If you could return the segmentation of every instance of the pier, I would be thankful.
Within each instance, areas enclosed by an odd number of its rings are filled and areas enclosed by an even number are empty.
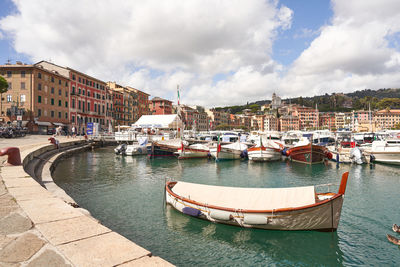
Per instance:
[[[152,253],[101,224],[86,210],[80,208],[78,204],[53,182],[51,175],[58,161],[69,154],[92,148],[96,143],[87,141],[82,138],[73,138],[59,137],[59,148],[49,142],[49,136],[29,136],[16,142],[15,139],[2,139],[0,143],[1,147],[15,146],[20,149],[22,165],[18,166],[1,165],[0,184],[0,265],[49,266],[172,266],[169,262],[152,255]],[[2,163],[7,158],[1,158]],[[108,141],[103,140],[102,144]]]

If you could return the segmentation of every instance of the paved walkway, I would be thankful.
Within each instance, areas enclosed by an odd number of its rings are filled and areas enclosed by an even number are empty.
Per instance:
[[[3,166],[1,170],[0,183],[0,267],[7,266],[171,266],[169,263],[158,257],[151,257],[151,253],[102,225],[94,219],[83,214],[50,193],[25,173],[22,167],[9,167]],[[37,147],[49,144],[48,136],[28,136],[24,138],[12,139],[0,139],[0,149],[9,146],[16,146],[20,148],[22,154]],[[59,137],[60,142],[71,141],[71,138]],[[6,158],[0,158],[2,163]]]

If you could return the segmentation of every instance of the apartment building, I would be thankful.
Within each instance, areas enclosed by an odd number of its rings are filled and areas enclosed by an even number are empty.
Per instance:
[[[323,113],[319,113],[319,128],[322,129],[330,129],[328,130],[336,129],[336,127],[335,120],[336,120],[334,112],[325,112]]]
[[[318,110],[309,107],[299,106],[294,106],[293,109],[293,115],[298,117],[300,122],[300,128],[303,129],[316,129],[318,126]]]
[[[149,106],[149,97],[150,95],[140,90],[128,86],[128,89],[134,91],[137,96],[137,117],[139,118],[143,115],[149,115],[151,114]]]
[[[276,116],[272,115],[266,115],[264,119],[264,131],[279,131],[279,120]]]
[[[149,109],[151,114],[153,115],[157,115],[172,114],[172,101],[167,100],[159,97],[154,97],[153,99],[149,101]]]
[[[59,126],[67,127],[69,123],[69,77],[54,70],[48,70],[39,65],[29,65],[18,62],[15,64],[0,65],[0,74],[6,79],[9,84],[8,90],[2,97],[0,107],[1,112],[0,120],[4,122],[16,120],[18,115],[22,117],[22,125],[27,126],[30,131],[45,133],[50,129]]]
[[[400,124],[400,109],[389,109],[387,110],[382,110],[375,112],[374,117],[374,122],[377,128],[381,130],[386,129],[391,129],[395,127],[396,125]]]
[[[281,131],[287,131],[296,130],[300,130],[301,125],[299,117],[291,115],[285,115],[279,118],[280,130]]]

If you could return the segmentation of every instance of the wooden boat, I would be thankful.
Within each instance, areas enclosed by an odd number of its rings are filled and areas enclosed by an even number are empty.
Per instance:
[[[300,140],[295,146],[291,148],[286,151],[286,155],[293,161],[309,164],[312,164],[323,163],[325,159],[329,158],[329,152],[325,147],[317,145],[313,145],[307,140]],[[331,158],[332,154],[330,154]]]
[[[216,148],[211,148],[210,151],[211,156],[215,158],[217,160],[228,160],[239,159],[245,157],[244,152],[246,149],[247,151],[247,145],[244,144],[239,142],[238,142],[226,145],[224,145],[218,144]]]
[[[334,231],[338,228],[348,177],[348,171],[342,175],[340,187],[337,193],[316,193],[314,186],[283,188],[246,188],[215,186],[189,183],[185,182],[167,182],[165,188],[166,203],[185,214],[214,222],[244,227],[277,230],[309,230]]]
[[[188,144],[183,141],[179,139],[173,139],[171,140],[166,140],[153,142],[151,145],[147,147],[147,151],[148,157],[152,158],[159,157],[174,157],[179,148],[182,146],[182,142],[184,142],[184,144]]]
[[[210,151],[209,147],[203,144],[192,144],[194,145],[186,146],[188,147],[183,146],[180,148],[178,150],[175,154],[178,158],[179,159],[201,158],[207,158],[209,155]]]
[[[392,229],[394,232],[400,233],[400,228],[397,224],[393,224]]]
[[[256,147],[248,148],[247,152],[249,160],[257,162],[261,162],[270,161],[280,160],[282,156],[281,151],[281,147],[276,143],[273,142],[275,141],[267,140],[265,147],[262,142],[258,145]]]
[[[400,240],[391,235],[387,234],[387,237],[388,241],[396,245],[399,245],[400,247]]]

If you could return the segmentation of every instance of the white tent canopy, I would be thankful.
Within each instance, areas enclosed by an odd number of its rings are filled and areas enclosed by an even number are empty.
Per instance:
[[[182,123],[177,114],[172,114],[170,115],[143,115],[132,125],[133,127],[144,128],[152,128],[167,129],[179,127],[182,127]]]

